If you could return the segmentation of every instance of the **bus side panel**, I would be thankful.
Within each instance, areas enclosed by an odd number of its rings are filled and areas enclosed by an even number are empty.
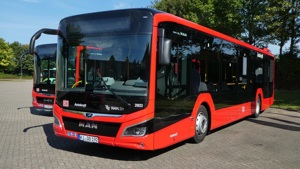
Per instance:
[[[266,98],[262,99],[262,105],[261,109],[262,111],[265,110],[271,106],[274,102],[274,97],[269,97],[271,98]]]
[[[167,127],[160,130],[154,133],[154,149],[158,149],[167,147],[168,146],[172,145],[187,139],[190,138],[190,121],[191,121],[190,117],[188,117],[184,119]]]
[[[250,116],[254,113],[253,106],[256,103],[253,101],[245,103],[244,103],[236,106],[238,113],[237,111],[237,116],[235,120],[235,121],[246,117]]]
[[[214,115],[213,113],[212,116],[213,122],[212,129],[216,129],[217,128],[231,123],[244,118],[252,115],[254,110],[253,109],[253,105],[256,103],[254,102],[247,102],[245,103],[233,106],[227,108],[223,108],[215,111]]]
[[[220,109],[215,111],[211,116],[212,122],[212,128],[210,129],[215,129],[222,126],[230,123],[237,120],[239,112],[241,112],[240,106],[230,106],[232,107],[224,108]]]
[[[207,104],[209,110],[207,110],[209,114],[210,118],[210,130],[212,130],[227,124],[232,122],[236,120],[239,112],[240,112],[240,106],[233,106],[216,110],[215,109],[214,103],[212,97],[209,93],[204,93],[199,95],[195,105],[194,108],[193,112],[192,117],[196,118],[197,113],[200,106],[200,105],[205,104]],[[190,125],[192,126],[195,124],[194,123]]]

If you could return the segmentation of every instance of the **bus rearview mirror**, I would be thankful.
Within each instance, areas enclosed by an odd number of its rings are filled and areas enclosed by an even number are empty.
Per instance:
[[[158,56],[159,64],[162,65],[166,65],[170,64],[171,53],[171,49],[172,43],[171,39],[169,39],[165,38],[165,30],[161,28],[159,30],[159,37],[158,52]]]
[[[52,29],[44,28],[42,29],[41,29],[34,34],[31,38],[30,40],[28,53],[33,55],[34,53],[35,41],[42,35],[40,34],[56,35],[62,36],[61,32],[59,30],[55,29]]]

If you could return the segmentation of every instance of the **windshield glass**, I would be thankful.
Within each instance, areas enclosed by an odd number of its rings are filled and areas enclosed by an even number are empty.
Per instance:
[[[48,44],[44,45],[40,45],[36,47],[34,58],[34,68],[35,76],[34,82],[36,85],[41,84],[55,84],[56,80],[56,46],[58,45],[54,44]]]
[[[125,86],[129,86],[138,87],[133,90],[141,90],[140,87],[147,88],[148,77],[149,73],[149,63],[147,63],[149,50],[148,52],[150,37],[147,35],[118,35],[120,36],[100,37],[96,37],[86,38],[84,44],[79,46],[70,46],[67,53],[68,53],[66,65],[67,76],[66,83],[64,86],[65,89],[74,90],[82,90],[101,89],[109,87],[113,90],[121,90],[126,91]],[[146,94],[146,90],[143,88],[144,94]]]
[[[148,86],[150,71],[150,51],[152,24],[151,15],[142,11],[135,13],[121,13],[115,12],[102,14],[102,13],[83,15],[65,19],[60,24],[60,29],[65,37],[59,37],[58,40],[60,51],[58,55],[58,69],[57,102],[60,106],[76,110],[89,110],[95,112],[124,113],[143,108],[147,104],[148,90]],[[102,101],[94,103],[97,99]],[[63,103],[69,103],[64,105]]]

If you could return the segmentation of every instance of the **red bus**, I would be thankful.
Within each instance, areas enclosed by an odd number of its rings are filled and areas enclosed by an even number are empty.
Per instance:
[[[42,33],[58,35],[56,98],[53,110],[54,122],[53,126],[55,134],[62,137],[89,142],[141,150],[156,150],[187,140],[198,143],[202,141],[209,131],[249,116],[258,117],[261,112],[269,107],[274,102],[274,72],[275,63],[273,55],[266,49],[261,49],[197,24],[164,12],[150,9],[127,9],[78,15],[65,18],[60,21],[58,30],[44,29],[36,33],[31,40],[31,47],[36,38]],[[68,70],[75,70],[75,74],[70,74]]]
[[[55,94],[56,72],[56,50],[57,45],[55,44],[42,44],[44,45],[39,45],[35,48],[34,57],[34,74],[33,79],[32,100],[32,104],[34,108],[45,110],[52,110],[55,98]]]

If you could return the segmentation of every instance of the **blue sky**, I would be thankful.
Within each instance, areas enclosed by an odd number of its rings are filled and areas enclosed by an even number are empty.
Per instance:
[[[153,0],[6,0],[1,3],[0,24],[0,38],[3,38],[6,42],[11,43],[16,41],[22,44],[29,44],[30,39],[33,34],[39,30],[43,28],[50,28],[57,29],[60,20],[66,17],[79,14],[111,10],[129,8],[135,8],[146,7],[150,5]],[[44,34],[36,41],[36,45],[48,43],[55,43],[57,38],[54,36]],[[278,54],[280,49],[276,46],[270,45],[269,48],[273,54]]]
[[[6,0],[1,2],[0,23],[0,38],[3,38],[6,42],[11,43],[16,41],[22,44],[29,44],[30,39],[33,34],[39,30],[43,28],[50,28],[57,29],[60,20],[66,17],[79,14],[95,12],[118,9],[147,7],[151,4],[152,0]],[[56,43],[56,37],[44,34],[36,41],[36,45],[40,44],[49,43]]]

